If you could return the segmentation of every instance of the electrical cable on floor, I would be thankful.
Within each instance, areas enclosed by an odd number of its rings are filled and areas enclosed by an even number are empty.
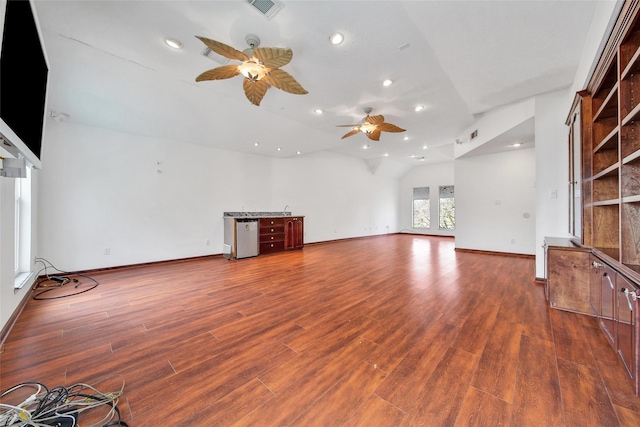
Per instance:
[[[83,427],[108,427],[113,426],[128,427],[127,423],[121,420],[121,414],[117,404],[124,391],[125,381],[121,375],[116,375],[122,379],[122,386],[114,392],[103,393],[96,389],[94,385],[78,383],[69,387],[59,386],[50,389],[40,382],[26,382],[12,387],[0,393],[0,427],[79,427],[78,420],[81,414],[104,405],[110,406],[107,413],[101,420],[89,425],[83,424]],[[18,390],[27,387],[33,388],[37,390],[23,401],[17,404],[1,403],[5,398]],[[114,376],[101,381],[106,381]]]
[[[34,300],[46,300],[62,298],[73,296],[92,290],[99,285],[98,281],[91,277],[77,272],[68,272],[57,268],[50,262],[43,258],[35,258],[36,263],[42,263],[44,267],[38,272],[37,277],[40,277],[33,288],[36,292],[33,297]],[[42,296],[42,295],[55,289],[59,289],[70,283],[74,283],[77,290],[83,282],[72,276],[82,277],[90,280],[93,284],[88,288],[84,289],[68,294],[53,296]],[[49,269],[55,270],[53,275],[49,273]],[[44,276],[40,276],[44,270]]]

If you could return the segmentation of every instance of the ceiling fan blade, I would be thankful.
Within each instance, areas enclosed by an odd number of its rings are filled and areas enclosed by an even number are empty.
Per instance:
[[[383,123],[378,125],[378,129],[382,131],[389,132],[404,132],[405,130],[393,124],[387,123]]]
[[[226,79],[234,77],[240,73],[238,65],[225,65],[217,68],[206,71],[202,73],[196,77],[196,82],[208,80],[217,80]]]
[[[359,127],[358,129],[355,129],[349,132],[343,136],[342,137],[341,139],[344,139],[351,136],[356,134],[360,132],[360,131]]]
[[[359,128],[361,124],[349,124],[345,125],[336,125],[336,127],[352,127]]]
[[[253,50],[253,56],[258,59],[263,63],[265,67],[270,68],[278,68],[283,66],[287,64],[291,61],[293,53],[291,49],[278,48],[262,47],[258,47]]]
[[[364,120],[369,123],[376,125],[382,124],[384,121],[384,116],[380,115],[373,116],[367,115]]]
[[[264,80],[251,81],[245,78],[243,81],[243,86],[246,96],[250,102],[259,107],[261,101],[265,94],[269,86]]]
[[[220,42],[210,39],[204,37],[196,36],[199,39],[210,49],[218,54],[230,59],[241,61],[246,61],[250,59],[247,55],[240,51],[232,47]]]
[[[290,74],[285,71],[278,69],[272,69],[268,75],[263,78],[266,82],[275,87],[289,93],[296,94],[306,94],[308,93]]]
[[[372,140],[375,141],[379,141],[380,136],[381,134],[381,130],[378,128],[375,129],[375,130],[370,133],[366,133],[367,137]]]

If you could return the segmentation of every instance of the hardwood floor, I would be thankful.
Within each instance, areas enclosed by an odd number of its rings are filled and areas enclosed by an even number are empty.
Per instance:
[[[101,283],[96,289],[70,297],[42,301],[30,300],[7,339],[0,360],[0,389],[35,380],[51,386],[82,382],[91,384],[118,373],[127,381],[119,406],[129,426],[530,426],[640,426],[640,403],[622,366],[592,318],[548,308],[541,286],[534,283],[533,259],[455,251],[453,239],[407,235],[390,235],[306,246],[303,250],[234,261],[214,257],[95,272],[90,275]],[[88,279],[82,278],[79,290],[89,286]]]

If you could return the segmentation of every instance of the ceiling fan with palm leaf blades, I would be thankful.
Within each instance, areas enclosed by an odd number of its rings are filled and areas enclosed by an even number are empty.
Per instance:
[[[393,124],[384,122],[384,116],[380,115],[371,116],[372,108],[368,107],[363,110],[367,115],[361,124],[339,125],[336,127],[354,127],[351,131],[344,135],[341,139],[346,138],[361,132],[365,134],[370,140],[378,141],[382,132],[404,132],[405,130]]]
[[[231,78],[241,74],[244,78],[243,85],[246,97],[258,107],[267,90],[272,86],[292,94],[304,94],[308,93],[290,74],[279,68],[291,62],[293,54],[291,49],[286,48],[258,47],[260,42],[258,37],[250,34],[246,36],[246,40],[250,47],[242,52],[221,42],[203,37],[195,36],[200,40],[210,49],[216,53],[229,59],[241,62],[241,64],[225,65],[203,72],[196,78],[196,82],[208,80],[218,80]]]

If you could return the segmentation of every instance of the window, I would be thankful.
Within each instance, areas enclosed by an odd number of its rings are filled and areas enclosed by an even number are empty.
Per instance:
[[[32,275],[30,262],[31,258],[31,170],[27,167],[27,174],[26,178],[19,178],[15,179],[15,202],[14,211],[15,215],[14,224],[14,265],[15,275],[14,288],[19,289],[29,280]]]
[[[20,271],[20,261],[19,257],[20,251],[20,228],[21,220],[20,222],[21,206],[21,184],[20,179],[15,179],[15,188],[14,192],[15,196],[14,207],[14,272],[17,277]]]
[[[413,228],[430,228],[430,192],[429,187],[418,187],[413,189]]]
[[[448,229],[452,230],[455,229],[455,209],[454,186],[441,186],[439,189],[439,229]]]

